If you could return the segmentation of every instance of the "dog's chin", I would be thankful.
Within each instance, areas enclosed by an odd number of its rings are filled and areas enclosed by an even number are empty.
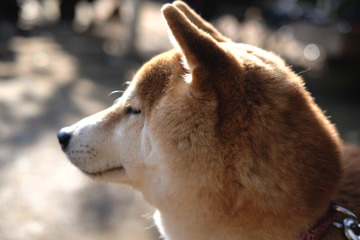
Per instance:
[[[125,170],[124,169],[122,166],[118,166],[120,167],[116,167],[108,169],[97,171],[92,172],[83,170],[81,171],[83,172],[87,175],[95,177],[100,176],[100,177],[105,175],[110,174],[114,172],[118,173]]]
[[[98,181],[107,182],[115,182],[117,183],[122,182],[126,182],[127,179],[126,174],[124,167],[120,166],[118,167],[116,167],[99,171],[95,171],[93,172],[87,171],[80,169],[84,174],[93,179]]]

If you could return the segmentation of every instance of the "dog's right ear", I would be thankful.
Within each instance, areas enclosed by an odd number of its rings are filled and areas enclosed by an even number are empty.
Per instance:
[[[209,34],[216,40],[219,42],[230,42],[231,40],[222,35],[222,34],[209,23],[206,21],[185,3],[182,1],[174,1],[173,4],[175,6],[182,12],[185,14],[185,15],[192,23],[205,32]]]
[[[228,54],[212,36],[195,26],[178,8],[171,4],[167,4],[162,8],[162,12],[171,33],[184,56],[191,73],[191,81],[189,85],[195,92],[200,94],[209,92],[214,85],[218,85],[218,83],[213,82],[219,78],[214,77],[214,73],[218,74],[228,69],[227,66],[230,63]]]

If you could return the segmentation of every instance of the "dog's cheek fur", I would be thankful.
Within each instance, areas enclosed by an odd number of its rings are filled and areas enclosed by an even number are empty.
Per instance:
[[[151,132],[153,142],[161,153],[166,156],[163,164],[167,165],[168,169],[168,173],[182,176],[179,182],[183,182],[186,177],[196,173],[201,168],[205,169],[209,164],[206,159],[213,159],[215,149],[210,139],[214,139],[214,132],[217,116],[216,110],[217,106],[216,100],[208,101],[204,101],[194,98],[189,92],[189,87],[184,78],[184,71],[172,76],[172,87],[162,90],[167,92],[156,101],[156,105],[151,107],[151,114],[149,114],[147,119],[148,131]],[[180,170],[180,172],[175,173],[174,169]],[[194,183],[199,182],[194,179]],[[195,186],[194,190],[198,189]]]

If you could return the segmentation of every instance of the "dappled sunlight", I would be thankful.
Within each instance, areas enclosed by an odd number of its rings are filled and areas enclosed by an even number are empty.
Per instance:
[[[84,67],[92,69],[92,74],[100,71],[98,84],[83,71],[81,65],[84,58],[76,47],[75,55],[69,53],[66,49],[71,49],[71,41],[64,45],[58,43],[64,36],[53,33],[45,32],[45,36],[15,37],[10,40],[9,47],[14,53],[14,62],[0,61],[0,104],[0,133],[1,137],[0,154],[1,173],[0,180],[0,215],[0,238],[22,240],[34,238],[39,239],[111,239],[116,238],[151,240],[151,231],[145,231],[151,224],[151,220],[140,217],[145,214],[150,214],[153,210],[142,202],[141,197],[130,188],[120,185],[96,183],[87,178],[66,159],[59,146],[56,133],[61,127],[71,124],[110,105],[114,99],[105,97],[114,89],[123,88],[121,75],[113,76],[111,86],[102,85],[108,80],[101,81],[102,68],[96,68],[97,61],[90,62]],[[86,38],[78,41],[88,44]],[[113,81],[119,77],[120,81]]]
[[[248,9],[245,14],[245,19],[241,22],[231,15],[224,15],[220,17],[215,21],[215,25],[225,34],[235,41],[249,44],[263,48],[274,52],[287,60],[288,64],[293,64],[299,67],[308,68],[310,67],[313,71],[319,71],[324,68],[327,52],[316,44],[312,43],[308,44],[300,39],[297,38],[298,32],[300,27],[289,25],[284,25],[277,29],[269,28],[265,23],[265,19],[263,18],[259,9],[253,7]],[[330,48],[333,53],[337,49]]]
[[[64,84],[77,77],[77,59],[67,53],[56,43],[54,39],[51,37],[14,38],[10,43],[10,49],[16,53],[16,68],[17,74],[23,75],[29,78],[36,76],[35,81],[45,79],[53,84],[58,85]],[[48,79],[50,75],[52,79]]]

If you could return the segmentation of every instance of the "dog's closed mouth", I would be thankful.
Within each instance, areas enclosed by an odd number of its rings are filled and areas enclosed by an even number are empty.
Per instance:
[[[82,172],[83,172],[88,175],[94,177],[100,176],[111,173],[119,171],[123,171],[125,169],[121,166],[117,167],[116,167],[103,170],[95,172],[90,172],[82,170]]]

